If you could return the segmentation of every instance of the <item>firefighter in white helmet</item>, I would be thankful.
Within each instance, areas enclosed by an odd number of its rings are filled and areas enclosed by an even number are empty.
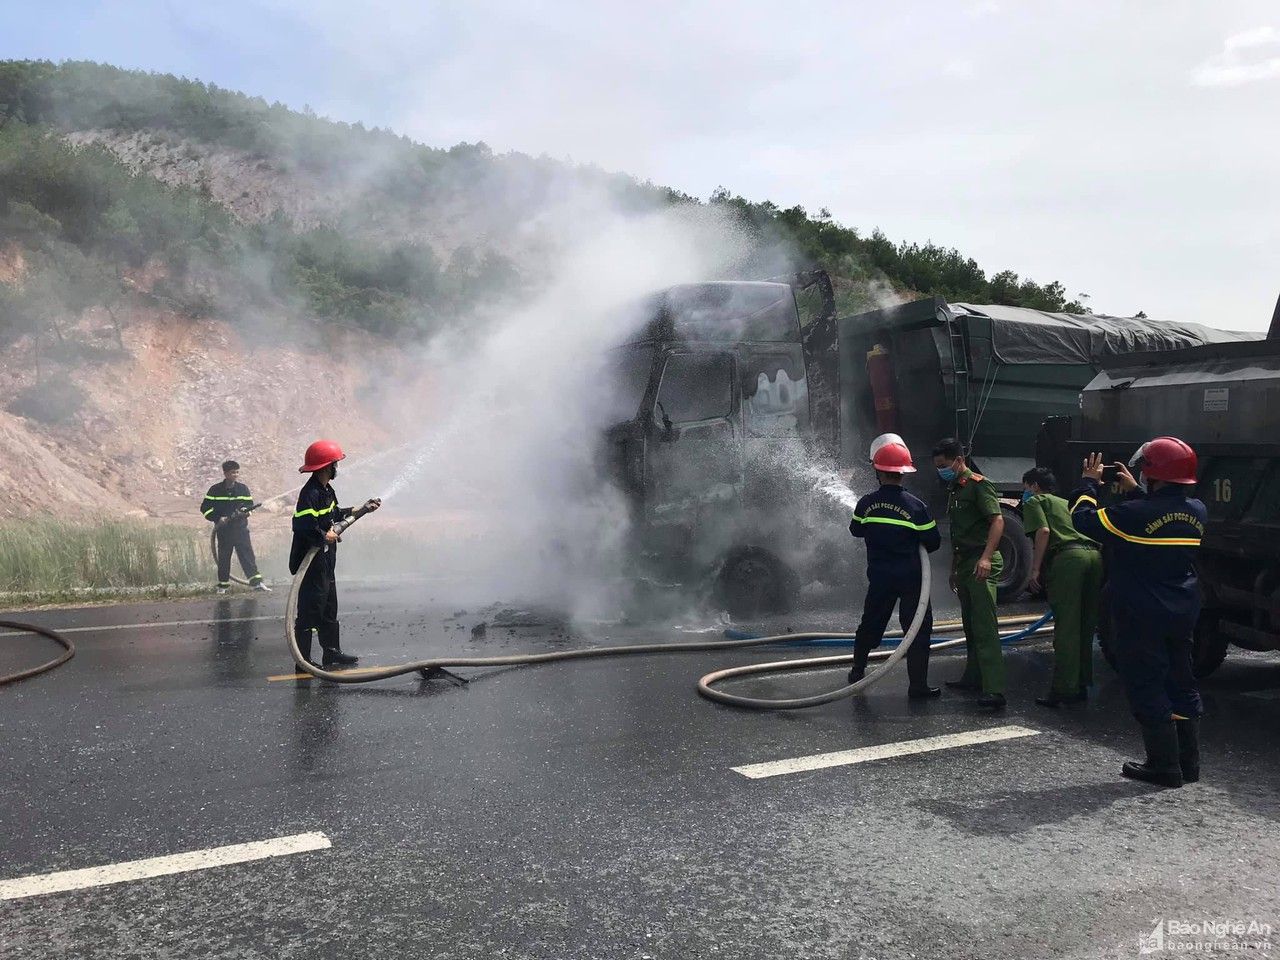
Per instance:
[[[899,436],[886,433],[871,444],[871,460],[880,483],[879,489],[858,501],[850,525],[851,535],[864,539],[867,547],[867,574],[869,583],[861,620],[856,633],[851,683],[863,678],[870,652],[879,646],[895,606],[904,632],[909,627],[920,598],[922,580],[918,546],[923,545],[930,554],[941,545],[939,530],[925,503],[902,488],[903,475],[915,472],[910,452]],[[928,699],[939,695],[939,688],[929,686],[927,677],[932,625],[931,605],[907,656],[910,698]]]

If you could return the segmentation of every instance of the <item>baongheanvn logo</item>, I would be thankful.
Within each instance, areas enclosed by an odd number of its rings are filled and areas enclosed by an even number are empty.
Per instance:
[[[1237,951],[1252,951],[1251,955],[1272,955],[1272,925],[1258,921],[1206,920],[1189,922],[1167,919],[1153,921],[1154,926],[1151,931],[1138,937],[1139,955],[1148,955],[1166,951],[1177,953],[1199,952],[1209,954]]]

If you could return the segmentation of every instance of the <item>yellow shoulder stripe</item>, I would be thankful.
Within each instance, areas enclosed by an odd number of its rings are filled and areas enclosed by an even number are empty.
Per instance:
[[[1201,542],[1199,538],[1153,538],[1136,536],[1122,531],[1116,527],[1107,515],[1105,507],[1096,514],[1105,529],[1114,535],[1126,541],[1144,545],[1198,547]]]

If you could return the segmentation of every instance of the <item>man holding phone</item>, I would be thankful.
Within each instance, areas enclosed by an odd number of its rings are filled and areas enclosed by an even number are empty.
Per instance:
[[[1146,758],[1143,763],[1125,762],[1122,775],[1172,788],[1200,779],[1199,724],[1201,701],[1192,668],[1192,642],[1201,602],[1194,560],[1208,518],[1204,504],[1193,496],[1198,463],[1193,448],[1177,438],[1159,437],[1143,445],[1136,459],[1148,488],[1143,496],[1138,483],[1123,464],[1115,464],[1117,483],[1129,499],[1102,509],[1098,496],[1105,472],[1101,454],[1093,453],[1083,462],[1082,485],[1071,498],[1074,530],[1100,543],[1108,552],[1108,590],[1116,625],[1114,652],[1133,712],[1142,727]]]

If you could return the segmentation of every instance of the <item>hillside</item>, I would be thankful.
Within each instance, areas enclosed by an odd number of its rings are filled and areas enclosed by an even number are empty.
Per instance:
[[[476,324],[538,291],[570,215],[581,233],[602,210],[623,215],[682,207],[716,209],[737,223],[750,248],[733,269],[748,278],[819,264],[834,274],[843,310],[859,310],[883,298],[937,294],[959,300],[1078,310],[1059,283],[1038,284],[1004,271],[990,276],[958,251],[862,234],[830,218],[718,191],[705,202],[619,174],[516,153],[495,156],[483,143],[431,148],[386,131],[339,123],[197,82],[88,63],[0,62],[0,351],[0,433],[10,454],[0,471],[0,517],[47,511],[184,516],[218,460],[232,453],[262,476],[281,477],[317,421],[340,427],[368,450],[405,435],[402,421],[425,400],[426,381],[406,364],[403,346]],[[387,403],[385,384],[398,383],[397,403]]]

